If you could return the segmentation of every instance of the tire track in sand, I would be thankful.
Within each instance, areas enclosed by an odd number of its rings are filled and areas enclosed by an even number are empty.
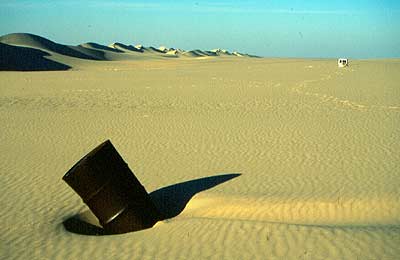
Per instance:
[[[320,79],[305,80],[299,83],[294,87],[290,90],[300,95],[303,95],[313,97],[319,99],[323,103],[329,103],[340,107],[357,111],[364,112],[375,109],[381,110],[388,111],[400,112],[400,106],[373,105],[369,105],[364,103],[357,102],[350,100],[319,92],[313,92],[308,90],[313,84],[320,83],[326,81],[332,80],[332,74],[322,76]],[[339,76],[343,76],[343,74],[336,72],[335,74]]]

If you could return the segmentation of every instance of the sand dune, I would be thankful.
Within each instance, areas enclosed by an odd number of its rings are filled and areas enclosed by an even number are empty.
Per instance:
[[[73,70],[66,71],[26,73],[0,72],[0,140],[2,152],[0,156],[2,216],[0,248],[4,259],[318,259],[398,259],[400,252],[400,178],[399,161],[400,137],[398,133],[400,106],[398,87],[400,60],[353,60],[348,68],[337,68],[336,60],[256,59],[221,57],[202,59],[188,57],[180,59],[164,59],[99,62],[86,60]],[[123,235],[95,236],[101,230],[78,195],[60,179],[75,162],[105,139],[110,139],[161,210],[168,218],[157,223],[153,228]]]
[[[193,57],[213,57],[218,56],[215,52],[209,51],[204,51],[197,49],[196,50],[188,51],[183,53],[184,56]]]
[[[122,53],[123,51],[116,48],[113,48],[99,44],[91,42],[87,42],[89,43],[80,44],[82,45],[79,45],[85,48],[88,48],[102,50],[113,52]]]
[[[224,55],[231,56],[232,54],[228,51],[223,49],[217,48],[219,49],[214,49],[209,52],[212,52],[219,56]]]
[[[211,51],[201,51],[202,54],[206,56],[217,56],[219,55],[215,52]]]
[[[169,55],[176,56],[180,54],[181,53],[177,50],[173,49],[169,50],[164,54]]]
[[[245,55],[238,52],[234,51],[232,54],[236,56],[242,57]]]
[[[164,53],[167,53],[170,49],[164,46],[161,46],[157,48],[159,50]]]
[[[116,50],[118,50],[124,52],[142,52],[144,51],[140,48],[137,48],[131,45],[128,45],[130,46],[120,43],[114,43],[109,46],[110,47]]]
[[[201,51],[197,50],[193,50],[191,51],[187,51],[182,53],[183,56],[194,57],[201,57],[205,56]]]
[[[135,48],[142,50],[143,49],[143,45],[139,44],[134,45]]]
[[[11,45],[24,46],[29,47],[36,48],[53,52],[59,54],[83,59],[100,60],[104,59],[104,53],[100,51],[93,50],[87,49],[81,46],[69,46],[56,43],[49,40],[40,36],[35,35],[26,33],[15,33],[6,35],[0,37],[0,42]]]
[[[84,60],[111,61],[144,60],[148,60],[172,58],[193,58],[216,57],[257,57],[235,52],[232,54],[226,50],[218,49],[211,51],[203,51],[199,50],[185,51],[180,49],[170,48],[163,46],[157,48],[151,47],[145,47],[141,45],[134,46],[116,42],[108,46],[105,46],[97,43],[89,42],[75,46],[71,46],[60,44],[39,36],[27,33],[15,33],[6,35],[0,37],[0,43],[6,44],[10,46],[19,46],[32,48],[44,51],[49,54],[48,59],[58,63],[65,64],[71,68],[86,66]],[[42,63],[36,62],[36,63],[27,61],[30,65],[24,67],[24,70],[31,68],[30,70],[42,70],[46,68]],[[12,59],[12,57],[17,57],[16,55],[8,55],[8,59]],[[21,64],[21,61],[13,61],[14,64]],[[24,57],[25,52],[18,55],[18,57]],[[3,70],[7,70],[12,69],[11,65]],[[15,52],[21,49],[15,48],[12,50]],[[56,69],[49,65],[49,70]],[[33,67],[34,64],[38,64],[38,68]],[[32,59],[27,56],[26,59]],[[83,59],[81,62],[79,59]]]
[[[165,53],[164,51],[159,49],[160,48],[156,48],[151,46],[149,47],[144,48],[145,50],[145,51],[154,53],[165,54]]]
[[[50,56],[50,54],[46,52],[36,49],[25,47],[21,47],[9,45],[0,42],[0,70],[30,71],[51,70],[66,70],[70,68],[70,66],[47,59],[46,57]]]

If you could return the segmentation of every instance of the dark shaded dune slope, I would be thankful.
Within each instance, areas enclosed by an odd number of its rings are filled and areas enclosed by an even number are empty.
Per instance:
[[[50,60],[45,58],[45,56],[50,56],[50,54],[44,51],[27,47],[23,47],[8,45],[0,42],[0,70],[5,71],[40,71],[63,70],[67,70],[71,68],[70,66]]]
[[[26,33],[14,33],[6,35],[0,37],[0,42],[10,45],[16,45],[37,48],[54,52],[59,54],[77,58],[95,60],[105,60],[104,52],[98,50],[88,49],[81,46],[70,46],[59,44],[37,35]]]

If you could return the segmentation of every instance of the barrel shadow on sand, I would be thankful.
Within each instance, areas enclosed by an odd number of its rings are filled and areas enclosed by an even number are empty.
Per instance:
[[[149,194],[153,202],[161,214],[160,221],[178,216],[184,209],[193,196],[200,192],[210,189],[218,185],[228,181],[241,175],[237,173],[232,173],[228,174],[224,174],[196,179],[164,187],[154,191]],[[76,234],[87,235],[106,235],[102,227],[98,223],[96,218],[89,210],[84,212],[74,215],[64,220],[62,224],[66,230]]]

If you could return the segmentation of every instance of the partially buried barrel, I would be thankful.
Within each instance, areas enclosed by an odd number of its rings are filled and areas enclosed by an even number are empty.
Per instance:
[[[63,180],[79,195],[98,219],[107,234],[112,234],[125,233],[144,229],[152,227],[160,218],[160,213],[154,205],[145,189],[134,175],[112,144],[108,139],[89,153],[79,161],[63,176]]]

